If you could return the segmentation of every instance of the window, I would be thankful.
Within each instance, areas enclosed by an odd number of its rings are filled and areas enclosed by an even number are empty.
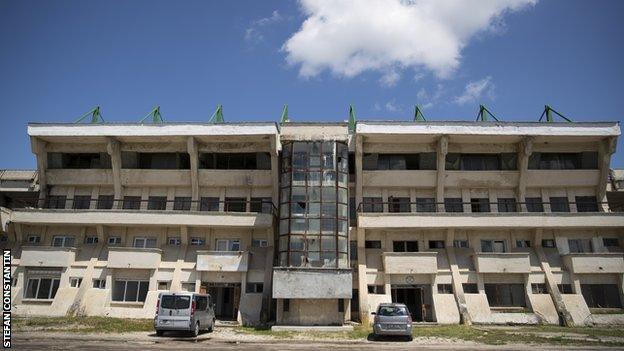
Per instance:
[[[72,236],[53,236],[52,246],[57,247],[73,247],[74,245],[74,237]]]
[[[557,284],[558,288],[561,294],[573,294],[572,284]]]
[[[498,198],[498,212],[517,212],[516,198]]]
[[[603,238],[603,245],[606,247],[619,247],[619,239],[617,238]]]
[[[435,199],[433,198],[416,198],[416,202],[417,212],[436,212],[436,206]]]
[[[464,291],[464,293],[471,294],[477,294],[479,293],[477,284],[475,283],[462,283],[462,287]]]
[[[246,285],[246,293],[262,293],[263,291],[263,283],[253,283],[247,282]]]
[[[589,308],[622,308],[618,285],[614,284],[581,284],[581,292]]]
[[[436,170],[436,153],[418,153],[416,154],[363,154],[362,164],[363,170]]]
[[[350,196],[348,205],[349,207],[349,221],[351,222],[351,226],[356,226],[357,220],[357,210],[356,201],[355,197],[351,197]]]
[[[204,311],[207,310],[208,306],[208,297],[206,296],[197,296],[195,297],[196,303],[196,309],[200,311]]]
[[[271,170],[271,157],[269,153],[199,153],[199,163],[198,167],[201,169],[250,169]]]
[[[8,235],[0,235],[0,242],[7,242],[8,240]]]
[[[542,247],[547,248],[555,248],[556,246],[554,239],[543,239],[542,242]]]
[[[550,200],[551,212],[570,212],[569,204],[568,199],[567,197],[550,197]]]
[[[588,253],[593,251],[592,248],[592,244],[590,239],[568,239],[569,251],[572,253]]]
[[[389,197],[388,200],[388,208],[389,212],[411,212],[410,207],[410,198],[408,197]]]
[[[252,247],[267,247],[268,245],[268,244],[267,240],[261,239],[253,239],[252,242]]]
[[[205,240],[204,238],[196,237],[191,237],[190,244],[193,246],[204,246],[205,244]]]
[[[369,285],[367,286],[368,290],[368,293],[371,294],[385,294],[385,286],[383,285]]]
[[[523,284],[484,284],[484,287],[488,302],[491,307],[526,307],[525,289]]]
[[[167,201],[167,197],[165,196],[150,196],[148,199],[148,210],[166,210]]]
[[[169,290],[171,281],[158,281],[158,283],[157,290],[161,290],[165,291]]]
[[[73,209],[89,209],[90,207],[91,200],[91,196],[87,195],[75,195],[73,199]]]
[[[60,278],[29,278],[27,284],[26,289],[24,294],[24,298],[31,299],[46,299],[44,300],[54,299],[60,283]]]
[[[75,288],[79,288],[82,282],[82,278],[75,277],[71,277],[73,278],[70,278],[70,287]]]
[[[525,197],[526,207],[528,212],[544,212],[544,208],[543,204],[542,199],[541,197],[527,197],[526,199]]]
[[[555,170],[578,169],[598,169],[598,152],[564,153],[545,153],[535,152],[530,155],[528,167],[530,169],[546,169]]]
[[[475,213],[478,212],[490,212],[490,206],[489,199],[487,198],[471,198],[471,212]]]
[[[111,169],[111,157],[106,153],[64,153],[50,152],[47,154],[48,164],[48,168],[53,169]]]
[[[267,197],[252,197],[250,201],[250,210],[251,212],[262,213],[271,213],[272,211],[272,199]]]
[[[97,204],[97,209],[112,209],[113,207],[114,200],[114,196],[112,195],[101,195],[98,197]]]
[[[365,248],[368,249],[381,249],[381,241],[375,240],[374,241],[370,240],[366,240],[365,243]]]
[[[48,196],[48,206],[46,206],[50,209],[65,209],[66,203],[66,196],[65,196],[52,195]]]
[[[190,158],[188,153],[148,153],[126,152],[121,152],[122,164],[122,168],[133,169],[190,169]]]
[[[575,199],[576,204],[577,208],[577,212],[598,212],[598,205],[597,200],[595,196],[576,196]]]
[[[106,285],[106,280],[104,279],[94,279],[92,280],[93,286],[92,284],[93,288],[100,289],[105,289]]]
[[[357,261],[358,259],[358,254],[357,241],[352,240],[352,241],[349,242],[350,248],[350,261]]]
[[[182,289],[183,291],[194,292],[195,290],[195,286],[196,286],[194,282],[184,282],[180,285],[182,285]]]
[[[222,239],[218,239],[216,243],[216,251],[240,251],[240,240]]]
[[[157,239],[152,237],[136,237],[135,239],[134,237],[133,247],[138,248],[156,248],[157,246]]]
[[[378,213],[383,212],[383,199],[380,197],[363,197],[362,205],[363,207],[363,212],[374,213]]]
[[[393,252],[417,252],[418,250],[418,241],[393,241]]]
[[[147,294],[149,285],[149,281],[120,280],[116,280],[114,284],[112,295],[112,300],[119,302],[144,302]]]
[[[447,153],[445,161],[445,170],[477,171],[496,170],[517,170],[517,155],[514,153],[488,154],[469,154]]]
[[[463,209],[462,198],[445,198],[444,201],[445,212],[463,212]]]
[[[430,240],[429,243],[429,249],[443,249],[445,246],[445,244],[444,240]]]
[[[41,240],[41,238],[40,236],[36,236],[30,235],[32,236],[28,236],[28,244],[39,244]]]
[[[505,242],[501,240],[481,240],[481,246],[482,252],[487,252],[502,253],[506,252],[506,249]]]
[[[219,202],[220,202],[218,197],[201,197],[200,202],[200,211],[219,211]]]
[[[469,246],[468,241],[466,240],[454,240],[453,242],[453,246],[456,248],[468,248]]]
[[[452,284],[437,284],[438,293],[441,294],[451,294],[453,293]]]
[[[117,236],[113,236],[108,238],[108,245],[120,245],[121,243],[121,237]]]
[[[225,200],[225,211],[230,212],[246,212],[246,198],[240,197],[226,197]]]
[[[169,237],[168,240],[168,245],[178,246],[181,245],[181,238],[179,237]]]
[[[532,283],[531,285],[532,293],[535,294],[548,294],[547,288],[546,284],[542,283]]]
[[[289,312],[289,307],[290,303],[289,299],[283,299],[283,312]]]
[[[125,196],[124,195],[122,208],[125,210],[140,210],[141,198],[140,196]]]
[[[529,248],[531,247],[531,243],[530,240],[516,240],[516,247],[519,248]]]
[[[338,311],[339,313],[343,313],[344,311],[344,300],[342,299],[338,299]]]
[[[175,197],[174,200],[174,210],[183,211],[189,211],[191,208],[191,197]]]
[[[86,236],[84,242],[86,244],[97,244],[99,240],[100,239],[96,236]]]

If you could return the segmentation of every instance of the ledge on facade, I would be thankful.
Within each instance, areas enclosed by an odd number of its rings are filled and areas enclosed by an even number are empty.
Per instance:
[[[481,273],[530,273],[531,271],[529,252],[511,252],[501,253],[483,252],[473,253],[474,264],[476,272]]]
[[[159,267],[162,255],[162,250],[158,248],[145,248],[123,247],[110,247],[108,251],[107,268],[120,268],[143,269],[155,269]]]
[[[39,246],[23,246],[19,264],[22,266],[41,267],[69,267],[74,262],[75,258],[76,248],[74,247]]]
[[[382,252],[384,269],[385,273],[390,274],[436,274],[438,271],[437,256],[438,252],[433,251],[431,252]]]
[[[34,304],[52,304],[54,300],[55,299],[44,299],[28,298],[24,298],[20,301],[23,303]]]
[[[249,260],[249,251],[221,251],[199,250],[197,251],[196,268],[197,271],[235,272],[245,272],[248,270]]]
[[[565,267],[572,272],[577,274],[584,273],[590,274],[609,273],[624,273],[624,253],[600,252],[602,253],[569,253],[562,256],[562,260]]]

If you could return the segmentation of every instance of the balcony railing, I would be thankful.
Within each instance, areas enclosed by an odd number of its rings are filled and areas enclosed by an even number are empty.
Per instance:
[[[624,273],[624,253],[571,253],[562,256],[564,266],[573,273],[579,274],[588,273],[586,274],[607,273]]]

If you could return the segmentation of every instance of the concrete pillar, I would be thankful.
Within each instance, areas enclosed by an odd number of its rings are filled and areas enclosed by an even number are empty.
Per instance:
[[[543,230],[540,228],[535,229],[533,243],[534,243],[533,247],[540,263],[541,268],[545,275],[545,279],[549,293],[554,303],[555,307],[563,322],[567,326],[575,326],[571,315],[564,303],[562,295],[559,290],[542,245]]]
[[[351,319],[351,299],[344,299],[344,308],[343,321],[344,323],[348,323]]]
[[[609,137],[601,142],[599,150],[599,154],[598,165],[600,173],[599,182],[596,188],[596,197],[598,201],[604,203],[598,207],[602,211],[609,211],[606,195],[606,191],[610,168],[609,170],[611,155],[615,153],[617,145],[617,137]]]
[[[517,191],[518,207],[519,212],[527,212],[526,199],[526,192],[528,172],[528,165],[529,159],[532,153],[533,139],[532,137],[526,137],[522,139],[518,145],[518,155],[517,166],[519,174]]]
[[[75,187],[71,186],[67,188],[67,192],[66,194],[67,198],[65,205],[65,209],[73,209],[74,200],[75,192]]]
[[[260,321],[264,323],[268,322],[270,318],[270,311],[272,296],[272,281],[273,271],[272,271],[274,251],[274,229],[270,227],[267,231],[267,244],[265,260],[265,265],[263,281],[262,304],[260,316]]]
[[[368,325],[369,323],[368,289],[367,286],[366,260],[365,237],[365,229],[361,228],[357,228],[357,238],[358,260],[358,289],[360,321],[361,321],[362,325]]]
[[[460,274],[453,244],[455,231],[454,229],[447,229],[447,233],[445,242],[446,244],[446,248],[452,279],[453,293],[459,310],[461,321],[464,324],[471,325],[472,323],[468,310]]]
[[[47,158],[46,143],[38,138],[31,138],[31,146],[32,152],[36,155],[39,187],[39,206],[44,206],[44,201],[48,193],[46,172],[47,168]]]
[[[198,151],[197,142],[194,137],[189,137],[187,140],[187,151],[189,155],[190,163],[190,171],[191,193],[191,210],[194,211],[198,210],[199,206],[199,193],[198,170]]]
[[[17,245],[20,245],[23,240],[23,236],[22,227],[20,223],[13,223],[14,232],[15,236],[15,241]],[[43,240],[43,238],[40,239]]]
[[[438,139],[436,150],[437,164],[436,193],[437,212],[444,212],[445,182],[445,159],[448,152],[448,136],[444,135]]]
[[[112,173],[113,177],[114,195],[114,199],[116,200],[113,205],[113,208],[122,208],[123,190],[121,180],[121,158],[120,141],[110,138],[107,144],[107,152],[111,158]]]

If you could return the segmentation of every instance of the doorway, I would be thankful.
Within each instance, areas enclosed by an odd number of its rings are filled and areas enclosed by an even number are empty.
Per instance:
[[[425,286],[413,285],[408,286],[392,286],[391,293],[392,302],[401,303],[405,304],[409,309],[413,322],[420,322],[431,321],[431,307],[426,298],[427,290]]]
[[[202,283],[200,291],[210,294],[215,304],[215,318],[223,320],[237,320],[240,298],[241,283]]]

